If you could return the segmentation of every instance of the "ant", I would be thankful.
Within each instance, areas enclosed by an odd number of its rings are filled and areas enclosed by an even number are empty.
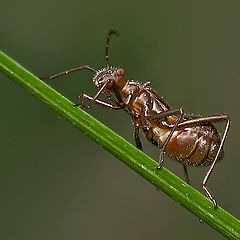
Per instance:
[[[210,165],[210,169],[207,172],[202,182],[202,187],[208,197],[211,201],[215,209],[217,206],[217,202],[209,190],[206,185],[217,161],[222,157],[223,153],[222,149],[227,136],[230,125],[230,117],[226,114],[219,114],[206,117],[202,117],[191,115],[185,115],[183,108],[174,109],[167,104],[160,95],[153,90],[150,86],[150,82],[143,83],[127,80],[124,75],[124,69],[111,66],[108,53],[110,38],[114,35],[118,35],[118,33],[111,30],[107,36],[105,52],[106,67],[98,71],[87,65],[82,66],[70,69],[43,79],[51,80],[63,75],[84,69],[91,71],[95,74],[93,78],[93,84],[97,87],[98,91],[94,97],[84,94],[80,94],[78,103],[73,106],[84,107],[83,100],[91,101],[87,107],[94,103],[114,110],[124,110],[131,116],[134,127],[134,136],[137,148],[142,150],[142,146],[138,130],[142,129],[147,139],[160,149],[159,163],[156,169],[161,169],[164,162],[164,155],[166,154],[170,157],[175,159],[183,164],[185,179],[188,184],[190,184],[186,166],[205,166]],[[222,138],[212,123],[226,121],[226,126]],[[110,103],[98,99],[101,93],[108,97]]]

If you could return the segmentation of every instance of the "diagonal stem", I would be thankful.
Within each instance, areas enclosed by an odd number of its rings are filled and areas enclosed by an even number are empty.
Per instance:
[[[10,58],[0,51],[0,70],[6,75],[19,84],[38,98],[59,114],[66,118],[70,122],[96,142],[102,146],[148,181],[164,192],[187,209],[219,232],[228,239],[240,239],[240,221],[220,207],[214,209],[211,202],[204,196],[176,176],[174,175],[164,168],[160,170],[156,170],[157,163],[101,123],[99,122],[81,109],[73,108],[71,102],[25,69]],[[159,208],[155,211],[161,211]]]

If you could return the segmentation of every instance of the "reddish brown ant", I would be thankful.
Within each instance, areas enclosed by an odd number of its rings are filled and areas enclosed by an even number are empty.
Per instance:
[[[95,75],[92,81],[98,89],[97,94],[93,97],[83,93],[79,97],[79,101],[75,106],[83,107],[83,100],[89,100],[91,104],[95,103],[114,110],[122,109],[128,113],[132,118],[134,129],[134,135],[137,148],[142,150],[142,146],[139,133],[141,127],[147,139],[161,149],[160,153],[158,169],[163,166],[165,153],[171,157],[179,161],[183,164],[186,182],[190,183],[187,172],[187,166],[211,166],[203,180],[202,186],[208,198],[212,201],[214,208],[217,208],[217,203],[213,196],[206,185],[209,178],[217,161],[221,158],[223,145],[227,136],[230,124],[230,119],[228,115],[222,114],[206,117],[191,116],[185,115],[182,108],[172,109],[150,86],[150,82],[143,83],[127,80],[124,75],[124,70],[120,68],[110,66],[108,53],[110,37],[114,34],[118,34],[114,31],[110,31],[107,37],[105,52],[106,67],[97,71],[87,65],[71,69],[45,78],[46,79],[51,79],[80,70],[85,69],[92,71]],[[226,126],[222,138],[220,136],[212,123],[221,121],[226,121]],[[105,94],[112,103],[109,103],[98,99],[101,94]]]

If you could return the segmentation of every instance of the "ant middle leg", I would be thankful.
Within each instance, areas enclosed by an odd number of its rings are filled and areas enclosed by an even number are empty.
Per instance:
[[[176,122],[172,128],[161,148],[161,150],[159,158],[159,164],[157,167],[157,169],[160,169],[163,165],[164,161],[165,149],[171,138],[174,132],[177,128],[179,124],[183,117],[184,113],[183,109],[181,108],[177,109],[173,109],[165,111],[153,116],[146,117],[146,119],[152,120],[154,119],[158,120],[162,120],[169,116],[174,115],[179,115],[179,116]]]
[[[134,135],[136,146],[138,149],[142,151],[143,150],[141,140],[139,135],[139,131],[140,129],[138,125],[136,124],[134,124]]]
[[[191,185],[190,182],[189,175],[188,174],[187,167],[184,163],[183,167],[184,173],[184,178],[186,183],[190,185]]]

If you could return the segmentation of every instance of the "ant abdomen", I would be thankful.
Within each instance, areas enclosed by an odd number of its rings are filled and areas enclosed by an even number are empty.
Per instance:
[[[188,127],[176,130],[173,134],[166,146],[165,151],[168,156],[179,161],[184,164],[190,166],[206,166],[211,164],[214,160],[217,154],[220,144],[221,140],[219,135],[214,126],[210,125],[204,125],[200,126],[196,126]],[[143,130],[147,138],[154,144],[161,148],[163,144],[171,130],[170,129],[160,125],[156,125],[155,127],[146,129],[145,127]],[[218,156],[218,161],[220,158]]]

